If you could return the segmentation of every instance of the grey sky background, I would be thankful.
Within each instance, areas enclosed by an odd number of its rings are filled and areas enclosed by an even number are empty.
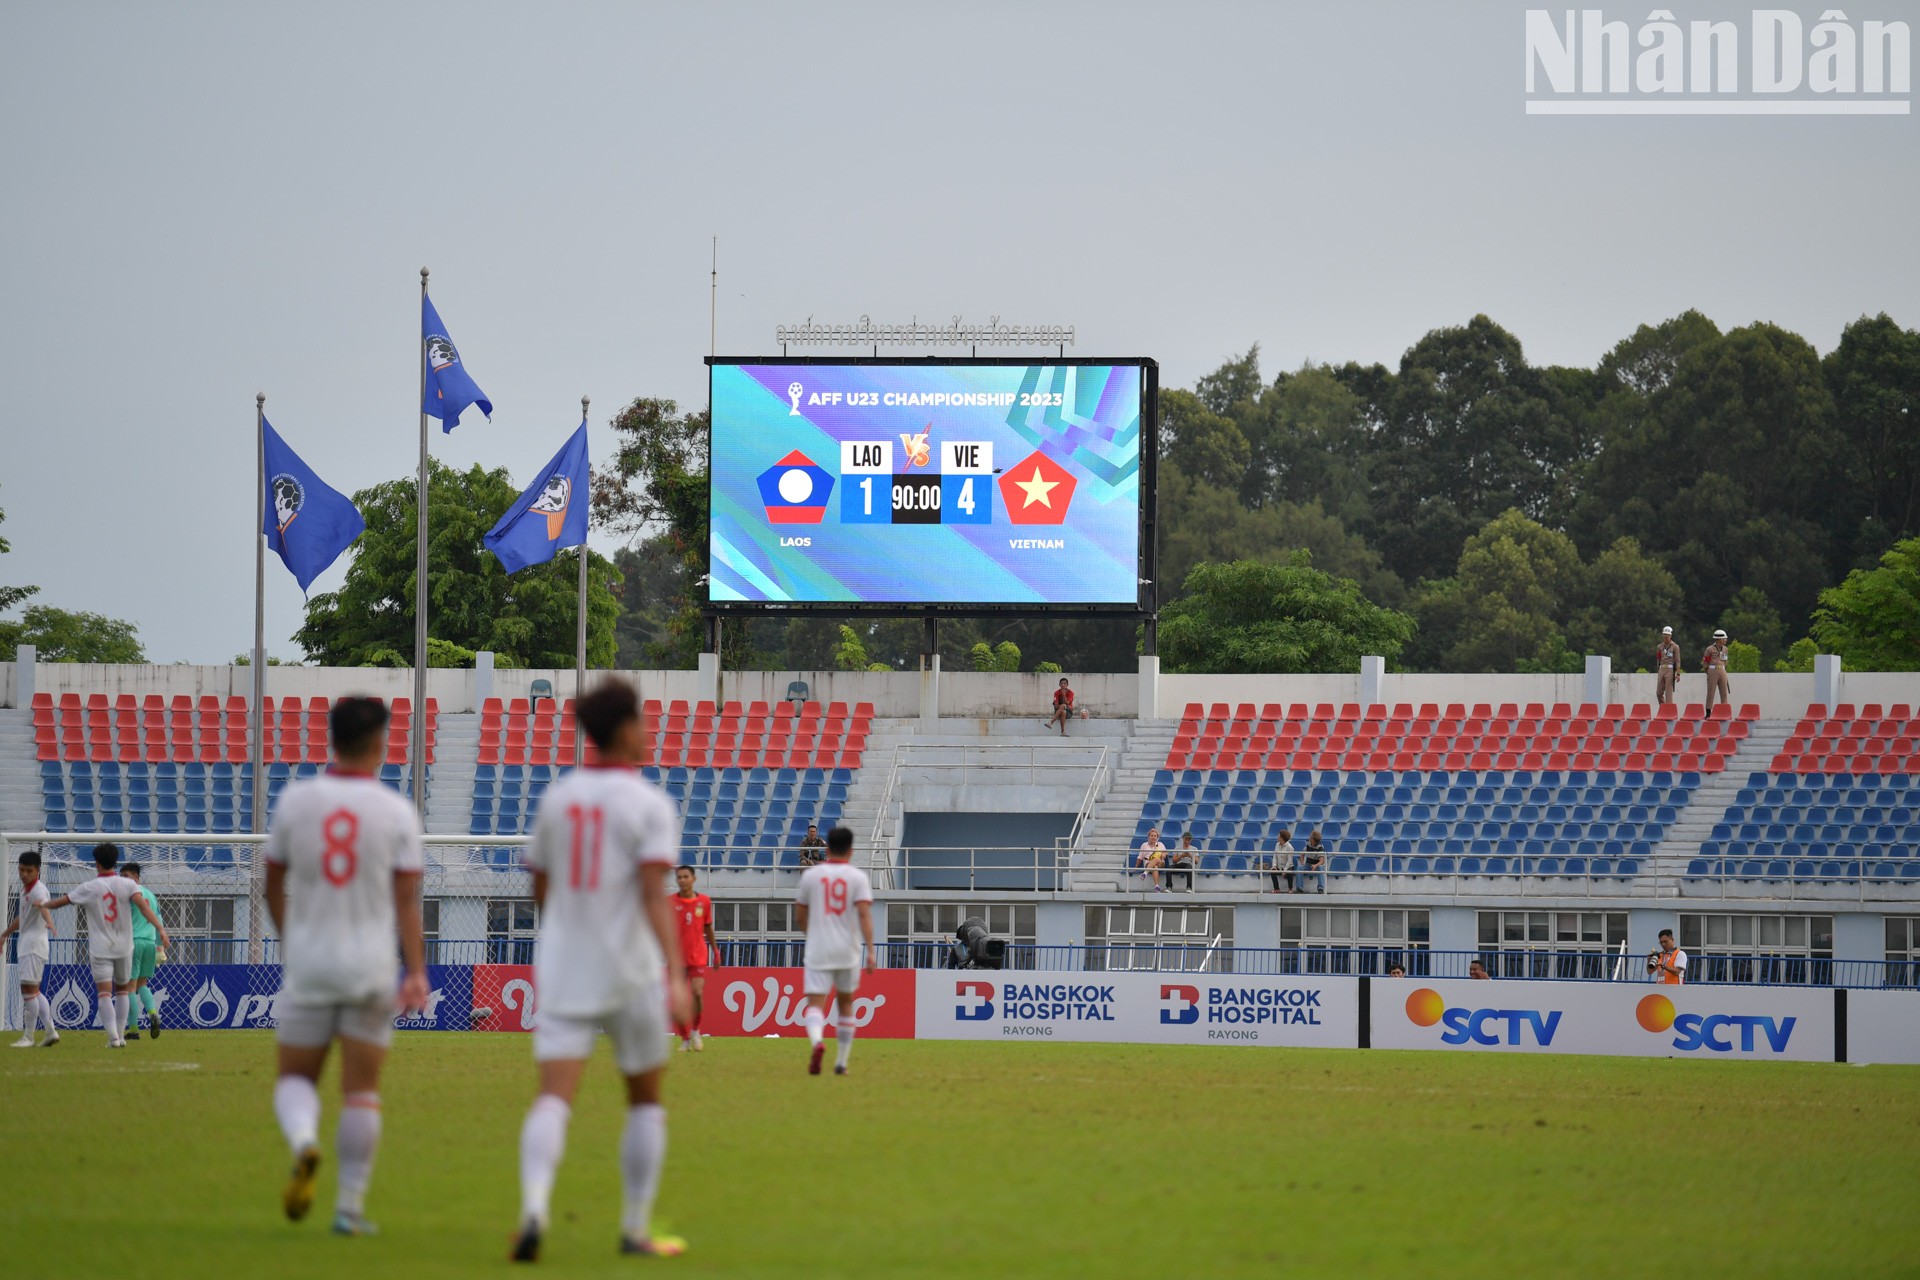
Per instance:
[[[133,619],[153,660],[221,662],[251,645],[254,392],[265,391],[269,419],[324,478],[345,492],[412,473],[417,446],[418,268],[432,267],[434,300],[496,412],[433,441],[446,463],[505,465],[522,484],[561,444],[591,394],[596,459],[612,445],[605,419],[638,394],[705,403],[710,235],[720,236],[719,345],[722,354],[768,353],[776,323],[950,318],[1078,325],[1078,355],[1153,355],[1179,387],[1257,341],[1268,373],[1309,360],[1395,362],[1427,330],[1484,312],[1519,335],[1532,361],[1591,365],[1636,327],[1696,306],[1725,327],[1770,319],[1830,350],[1846,322],[1881,310],[1920,326],[1916,118],[1528,118],[1523,112],[1523,3],[782,5],[32,5],[0,7],[0,532],[13,542],[0,581],[41,585],[37,602]],[[302,596],[288,573],[268,564],[268,650],[295,659]],[[1849,17],[1920,21],[1920,5],[1875,0]],[[1679,19],[1747,15],[1749,5],[1680,6]],[[1610,9],[1637,29],[1647,9]],[[344,559],[314,589],[338,586]]]

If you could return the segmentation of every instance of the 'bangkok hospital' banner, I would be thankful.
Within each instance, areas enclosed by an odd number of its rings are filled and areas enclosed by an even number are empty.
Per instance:
[[[1201,974],[921,970],[918,981],[918,1039],[1023,1040],[1165,1044],[1222,1044],[1354,1047],[1358,1039],[1358,984],[1351,980]]]
[[[1371,1045],[1376,1048],[1822,1061],[1835,1061],[1835,992],[1828,990],[1703,985],[1685,986],[1492,980],[1375,980],[1371,987]],[[1909,1058],[1918,1046],[1913,1033],[1920,997],[1905,994]]]

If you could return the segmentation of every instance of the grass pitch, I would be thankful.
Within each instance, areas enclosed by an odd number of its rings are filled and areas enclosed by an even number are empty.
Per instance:
[[[658,1219],[692,1246],[673,1261],[617,1258],[619,1094],[604,1044],[576,1110],[541,1272],[597,1276],[660,1269],[688,1276],[953,1276],[1914,1275],[1920,1264],[1914,1189],[1920,1169],[1920,1068],[1427,1053],[861,1041],[851,1077],[806,1077],[804,1040],[718,1040],[701,1056],[675,1054],[669,1076],[670,1148]],[[337,1083],[329,1070],[322,1195],[305,1224],[285,1223],[277,1207],[288,1159],[271,1116],[271,1034],[174,1031],[110,1054],[97,1033],[69,1034],[56,1050],[0,1051],[0,1195],[12,1227],[1,1272],[29,1276],[438,1278],[510,1273],[505,1254],[517,1207],[517,1130],[534,1082],[528,1039],[520,1036],[400,1033],[385,1082],[386,1131],[367,1211],[383,1233],[360,1241],[329,1237]]]

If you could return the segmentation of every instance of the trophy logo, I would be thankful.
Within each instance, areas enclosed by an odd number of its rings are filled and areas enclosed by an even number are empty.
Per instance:
[[[799,404],[804,391],[803,385],[797,381],[791,383],[787,389],[787,394],[791,404],[789,416],[800,416]]]

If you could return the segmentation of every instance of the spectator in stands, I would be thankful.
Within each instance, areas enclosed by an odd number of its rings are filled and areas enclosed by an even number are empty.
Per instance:
[[[1728,645],[1727,631],[1715,629],[1712,641],[1703,654],[1702,663],[1707,689],[1705,701],[1705,712],[1710,715],[1717,691],[1722,705],[1730,703],[1730,690],[1727,677]]]
[[[1308,891],[1325,894],[1327,889],[1327,852],[1322,842],[1321,832],[1315,828],[1309,835],[1307,844],[1303,850],[1302,873],[1299,878],[1303,884],[1309,877],[1316,877],[1317,888]]]
[[[1649,957],[1648,970],[1656,982],[1663,984],[1679,985],[1684,983],[1688,962],[1687,954],[1677,946],[1672,930],[1661,930],[1658,936],[1659,950]]]
[[[1156,826],[1149,828],[1146,838],[1135,857],[1134,869],[1151,881],[1154,891],[1164,891],[1160,883],[1160,868],[1165,859],[1166,849],[1160,838],[1159,830]]]
[[[1184,876],[1186,890],[1192,892],[1194,880],[1194,869],[1197,865],[1198,851],[1194,845],[1190,832],[1182,832],[1179,843],[1165,858],[1167,886],[1170,890],[1175,887],[1175,876]]]
[[[1490,980],[1491,976],[1481,961],[1477,959],[1470,962],[1468,977],[1475,980]]]
[[[1266,869],[1271,879],[1274,893],[1294,892],[1298,858],[1291,840],[1291,830],[1284,828],[1278,833],[1276,845],[1266,861]]]
[[[1061,736],[1065,736],[1067,722],[1071,719],[1074,706],[1074,694],[1066,677],[1061,677],[1053,694],[1051,718],[1045,722],[1049,727],[1057,723]]]
[[[1673,638],[1673,627],[1664,626],[1654,656],[1657,679],[1656,697],[1658,703],[1665,704],[1673,701],[1680,664],[1680,650]]]
[[[810,867],[823,861],[825,852],[826,842],[819,834],[816,823],[808,823],[806,833],[799,845],[799,862],[802,868]]]
[[[1393,963],[1388,968],[1386,976],[1390,978],[1402,978],[1406,977],[1404,968],[1398,963]]]

